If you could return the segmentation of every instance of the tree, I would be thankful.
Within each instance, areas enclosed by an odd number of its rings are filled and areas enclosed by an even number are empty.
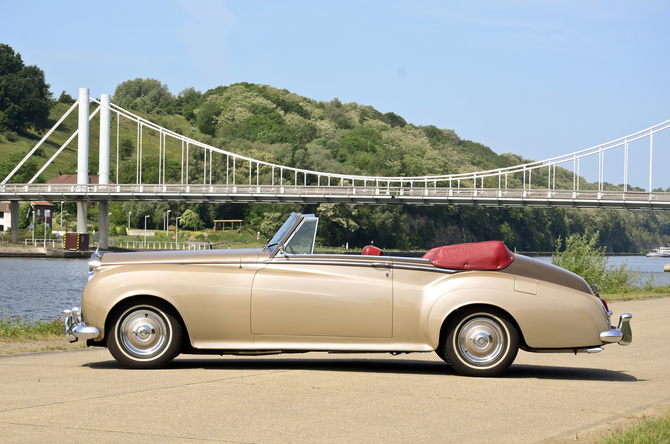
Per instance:
[[[134,80],[129,80],[122,83],[117,86],[113,97],[113,102],[118,105],[126,108],[137,109],[148,111],[155,109],[159,104],[174,100],[174,96],[169,91],[168,86],[155,79],[148,78],[146,79],[137,78]]]
[[[29,220],[32,210],[31,204],[26,202],[20,206],[19,215],[19,229],[24,229],[28,227],[33,220]]]
[[[45,82],[45,73],[35,65],[25,66],[19,53],[15,53],[9,45],[0,44],[0,130],[22,131],[31,128],[40,131],[46,129],[49,125],[48,118],[51,105],[51,93],[49,89],[50,85]]]
[[[180,226],[184,229],[196,231],[202,229],[204,225],[199,215],[192,210],[188,209],[182,215],[180,221]]]

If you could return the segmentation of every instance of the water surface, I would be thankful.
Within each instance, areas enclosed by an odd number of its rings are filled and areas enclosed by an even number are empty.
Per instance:
[[[26,319],[34,319],[49,320],[60,316],[63,309],[81,305],[81,297],[83,289],[88,279],[88,259],[36,258],[24,258],[0,257],[0,317],[13,316],[20,316]]]

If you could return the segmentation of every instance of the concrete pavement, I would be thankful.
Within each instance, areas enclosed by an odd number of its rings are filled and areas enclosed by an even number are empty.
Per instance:
[[[633,313],[633,344],[627,348],[612,344],[596,355],[533,354],[520,352],[514,365],[500,379],[470,378],[459,376],[433,353],[397,356],[383,355],[331,355],[320,353],[258,357],[221,357],[181,356],[165,370],[123,370],[105,349],[87,349],[0,357],[0,441],[5,442],[108,442],[131,439],[136,442],[309,443],[405,442],[490,443],[575,442],[575,436],[587,436],[586,432],[640,413],[656,405],[670,403],[670,298],[609,304],[616,316],[625,311]]]

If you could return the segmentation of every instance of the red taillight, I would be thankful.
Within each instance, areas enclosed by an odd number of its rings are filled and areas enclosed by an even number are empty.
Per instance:
[[[601,303],[605,309],[607,313],[608,312],[609,312],[608,304],[607,303],[604,299],[600,298]]]

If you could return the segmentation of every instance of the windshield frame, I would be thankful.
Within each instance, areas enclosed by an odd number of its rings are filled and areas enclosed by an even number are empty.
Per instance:
[[[292,229],[300,220],[297,213],[291,213],[287,219],[284,223],[280,228],[264,247],[272,254],[276,250],[277,246],[282,245],[282,240],[287,237],[288,234],[292,232]]]

